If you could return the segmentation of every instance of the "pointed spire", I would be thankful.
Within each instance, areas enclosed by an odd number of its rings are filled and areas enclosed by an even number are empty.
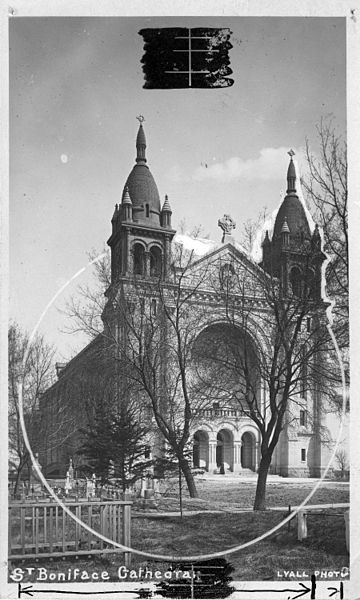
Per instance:
[[[113,222],[117,219],[118,213],[118,204],[115,205],[115,206],[113,215],[111,221]]]
[[[290,162],[288,167],[287,176],[287,194],[296,193],[296,174],[295,165],[293,161],[293,157],[296,153],[291,149],[288,153],[290,157]]]
[[[131,199],[129,192],[128,186],[125,186],[123,193],[122,200],[122,220],[125,221],[131,221],[132,219],[132,211],[133,207]]]
[[[286,217],[285,216],[281,230],[281,244],[282,248],[287,248],[290,244],[290,230],[287,221]]]
[[[130,197],[129,190],[128,186],[126,186],[123,193],[122,201],[122,205],[127,205],[125,204],[132,205],[132,202]]]
[[[266,230],[265,238],[264,239],[262,243],[262,246],[265,246],[271,244],[271,242],[269,236],[268,230]]]
[[[312,235],[311,244],[314,249],[314,247],[320,249],[321,249],[321,246],[322,242],[320,233],[318,225],[316,223],[314,231]]]
[[[172,212],[170,204],[167,195],[165,195],[165,199],[161,212],[161,224],[162,226],[167,228],[171,228],[171,218]]]
[[[162,212],[167,212],[172,213],[171,207],[168,199],[168,195],[165,195],[165,200],[162,208]]]
[[[286,217],[285,216],[281,230],[281,233],[290,233],[290,231],[287,221]]]
[[[140,124],[136,140],[136,145],[137,153],[136,162],[142,164],[146,164],[146,153],[145,155],[146,147],[146,140],[144,130],[142,124],[145,119],[141,114],[137,118]]]

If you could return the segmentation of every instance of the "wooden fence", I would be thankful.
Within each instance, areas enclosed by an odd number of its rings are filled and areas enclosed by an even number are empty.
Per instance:
[[[46,557],[98,554],[120,552],[118,548],[111,546],[84,528],[73,519],[55,502],[27,502],[9,504],[9,560]],[[130,547],[131,543],[131,501],[105,501],[88,501],[84,502],[66,501],[65,504],[76,517],[104,536],[123,545]],[[124,561],[127,566],[130,561],[130,553],[124,552]]]
[[[330,504],[311,506],[306,506],[297,512],[297,537],[300,542],[308,537],[308,515],[319,515],[328,517],[341,516],[344,518],[345,537],[347,551],[349,551],[349,503],[339,503],[335,504]],[[346,512],[336,513],[326,513],[326,509],[333,509],[336,508],[340,509],[347,508]]]

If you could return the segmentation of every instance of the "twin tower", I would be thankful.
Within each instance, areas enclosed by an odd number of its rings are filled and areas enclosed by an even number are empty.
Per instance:
[[[112,233],[108,241],[111,251],[111,276],[113,285],[121,277],[129,277],[135,274],[141,278],[168,278],[170,273],[171,253],[171,242],[176,232],[172,229],[171,220],[172,212],[167,195],[162,205],[156,183],[147,164],[146,151],[146,140],[141,118],[136,141],[136,162],[125,183],[121,204],[116,205],[112,220]],[[314,299],[321,299],[321,266],[325,258],[321,248],[321,237],[317,226],[311,231],[304,207],[298,196],[296,186],[296,173],[293,157],[294,152],[290,151],[290,161],[287,174],[287,191],[276,217],[272,238],[266,233],[262,246],[263,256],[260,266],[266,271],[280,279],[285,293],[291,292],[300,296],[306,285]]]

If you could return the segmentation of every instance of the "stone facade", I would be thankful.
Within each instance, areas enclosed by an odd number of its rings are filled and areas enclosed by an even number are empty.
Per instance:
[[[309,277],[313,283],[314,299],[319,301],[320,319],[327,307],[321,300],[321,269],[325,257],[321,250],[321,239],[317,226],[312,231],[303,205],[296,192],[296,174],[291,151],[287,179],[287,193],[277,215],[272,236],[266,231],[263,243],[263,258],[260,264],[255,263],[235,240],[233,234],[235,223],[228,214],[218,221],[224,235],[220,244],[205,242],[207,250],[196,255],[196,250],[202,242],[176,236],[171,224],[172,212],[169,200],[166,196],[162,206],[156,184],[147,164],[145,133],[141,122],[135,144],[137,151],[136,162],[125,184],[120,205],[116,205],[112,220],[112,233],[108,241],[111,251],[111,284],[106,293],[107,301],[103,317],[105,327],[120,327],[114,315],[115,298],[121,293],[131,294],[133,276],[150,283],[161,276],[166,283],[173,275],[171,264],[174,244],[193,244],[195,258],[183,285],[196,283],[205,270],[207,274],[196,287],[196,293],[193,300],[200,309],[196,327],[199,337],[205,331],[210,335],[223,327],[225,322],[225,307],[209,284],[215,272],[219,281],[228,280],[234,272],[248,283],[247,300],[251,308],[247,320],[249,336],[248,344],[253,345],[255,353],[269,343],[266,325],[262,325],[262,317],[266,308],[259,284],[260,278],[269,273],[276,277],[285,294],[291,290],[296,293],[304,278]],[[260,452],[260,438],[258,429],[252,420],[244,416],[235,404],[214,402],[200,411],[192,421],[190,437],[193,449],[193,467],[209,472],[228,473],[255,472],[259,466]],[[304,399],[307,409],[294,409],[295,418],[285,426],[273,456],[271,472],[286,476],[320,476],[327,464],[332,444],[324,445],[314,431],[313,419],[307,417],[319,409],[322,399],[315,396]],[[84,363],[90,372],[97,372],[90,365],[96,363],[96,349],[101,343],[98,338],[62,369],[58,381],[44,396],[41,403],[45,421],[49,422],[50,408],[55,397],[61,404],[68,382]],[[74,416],[74,431],[66,442],[58,444],[55,459],[45,448],[40,458],[47,474],[62,475],[78,444],[76,420]],[[261,383],[258,390],[260,401],[265,406],[267,398],[266,386]],[[327,411],[321,406],[323,419]],[[157,444],[155,431],[153,443]],[[304,253],[304,241],[308,250]],[[241,313],[236,318],[241,322]]]

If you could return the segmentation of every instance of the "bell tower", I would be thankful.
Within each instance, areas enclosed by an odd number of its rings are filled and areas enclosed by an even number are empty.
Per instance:
[[[321,239],[318,226],[311,232],[305,209],[298,195],[296,185],[297,179],[295,165],[293,160],[294,150],[289,151],[290,160],[287,173],[287,188],[286,195],[278,211],[271,241],[267,230],[262,246],[263,254],[262,265],[265,271],[279,278],[284,294],[292,293],[298,296],[302,294],[306,288],[315,301],[321,299],[321,266],[326,257],[323,253],[321,247]]]
[[[137,117],[139,123],[139,127],[136,139],[136,155],[135,164],[125,183],[121,199],[121,203],[116,205],[112,219],[112,233],[108,241],[111,251],[111,288],[121,279],[134,277],[152,280],[156,279],[166,280],[169,276],[169,270],[171,259],[171,243],[176,231],[172,229],[171,220],[172,212],[168,196],[165,197],[162,207],[157,186],[147,163],[146,150],[147,146],[143,123],[145,118],[141,115]]]

